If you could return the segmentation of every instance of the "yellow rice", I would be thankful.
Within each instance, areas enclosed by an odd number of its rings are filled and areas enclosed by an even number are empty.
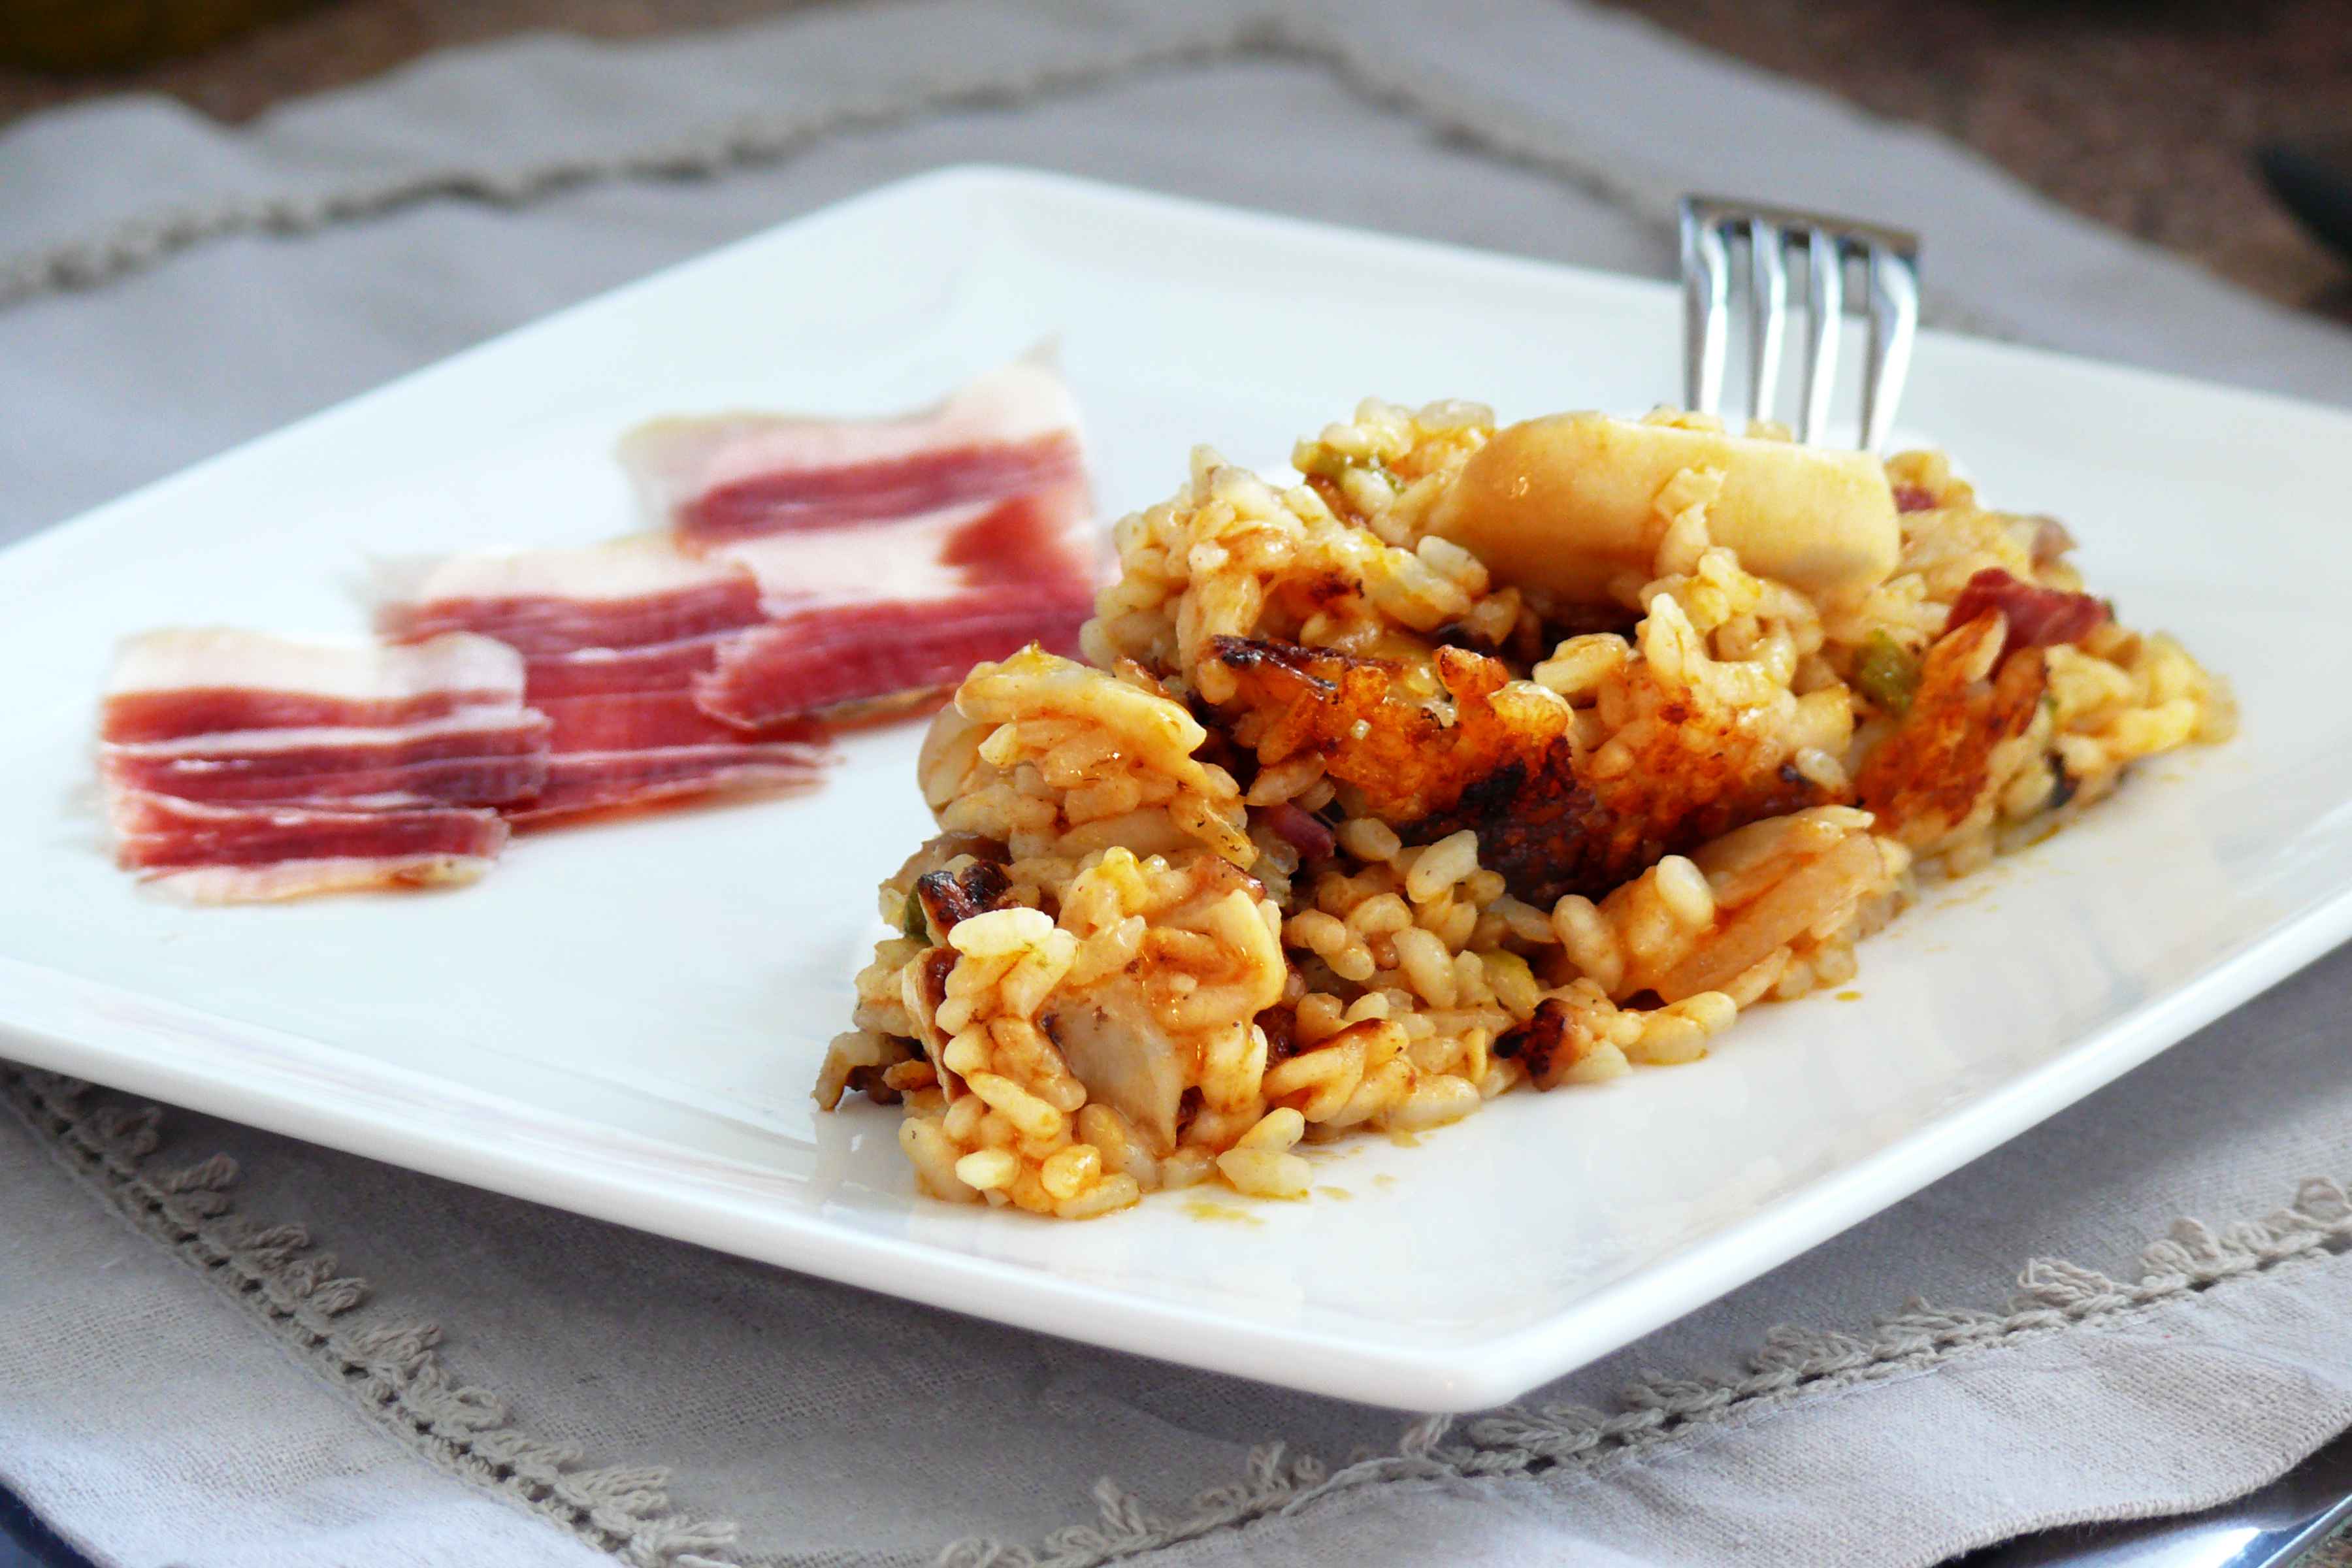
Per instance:
[[[1305,1197],[1309,1168],[1295,1149],[1358,1128],[1405,1131],[1442,1124],[1516,1087],[1568,1088],[1701,1057],[1744,1008],[1851,982],[1857,942],[1895,914],[1924,872],[1964,873],[2107,795],[2137,759],[2231,732],[2228,692],[2171,639],[2106,623],[2042,653],[2032,689],[1958,798],[1875,785],[1924,729],[1866,667],[1910,673],[1921,702],[1986,713],[2009,678],[1998,616],[1947,628],[1953,600],[1988,567],[2047,590],[2083,588],[2047,520],[1988,510],[1939,455],[1906,452],[1885,465],[1905,510],[1898,566],[1866,592],[1832,602],[1753,574],[1708,533],[1720,473],[1685,469],[1655,499],[1664,529],[1648,579],[1620,584],[1621,626],[1564,633],[1540,601],[1426,527],[1431,506],[1494,427],[1483,407],[1453,402],[1413,412],[1374,401],[1296,450],[1303,481],[1281,487],[1199,450],[1177,495],[1118,523],[1118,580],[1100,593],[1079,664],[1032,649],[973,670],[923,744],[919,782],[943,833],[881,886],[880,912],[896,928],[858,978],[855,1025],[830,1050],[815,1092],[828,1109],[853,1089],[902,1106],[901,1144],[928,1194],[1077,1219],[1129,1206],[1148,1192],[1213,1180],[1261,1197]],[[1443,642],[1478,647],[1507,670],[1489,699],[1496,721],[1570,747],[1580,777],[1610,809],[1643,809],[1660,789],[1712,805],[1700,762],[1730,779],[1779,778],[1810,803],[1630,864],[1622,880],[1531,904],[1512,893],[1492,831],[1385,820],[1308,745],[1285,752],[1217,639],[1258,638],[1388,662],[1403,696],[1447,711]],[[916,882],[976,889],[973,910],[929,920]],[[1330,853],[1302,868],[1297,813],[1332,827]]]

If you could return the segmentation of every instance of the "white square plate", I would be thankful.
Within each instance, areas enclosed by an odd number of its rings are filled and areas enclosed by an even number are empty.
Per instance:
[[[929,829],[910,773],[919,726],[852,737],[845,764],[817,795],[522,837],[483,884],[458,891],[199,911],[144,893],[107,862],[89,787],[93,697],[118,635],[191,620],[305,633],[360,627],[349,585],[365,553],[594,540],[634,525],[612,442],[650,415],[742,405],[863,413],[909,405],[1053,337],[1090,422],[1108,513],[1161,499],[1198,439],[1261,468],[1363,395],[1486,399],[1507,418],[1571,406],[1639,411],[1675,385],[1677,301],[1664,286],[1281,220],[1018,172],[969,170],[920,178],[837,206],[534,325],[99,510],[0,556],[0,659],[11,689],[0,759],[0,1052],[464,1181],[1006,1322],[1365,1402],[1448,1410],[1496,1403],[1631,1340],[1867,1215],[2123,1072],[2352,933],[2352,799],[2336,590],[2352,580],[2340,479],[2352,426],[2345,414],[1930,333],[1919,344],[1908,426],[1958,452],[1995,501],[2067,519],[2092,581],[2138,626],[2169,627],[2239,685],[2246,731],[2228,747],[2157,762],[2080,826],[1929,900],[1863,950],[1862,996],[1761,1008],[1702,1062],[1582,1091],[1514,1094],[1409,1149],[1368,1138],[1317,1154],[1324,1195],[1306,1205],[1179,1193],[1079,1226],[917,1198],[887,1109],[816,1115],[806,1090],[877,926],[870,889]]]

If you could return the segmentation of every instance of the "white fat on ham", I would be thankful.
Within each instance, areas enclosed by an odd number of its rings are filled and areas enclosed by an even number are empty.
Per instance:
[[[378,629],[403,641],[454,631],[471,632],[505,641],[529,659],[561,658],[593,650],[631,650],[709,637],[758,625],[763,618],[758,586],[743,563],[690,552],[665,534],[640,534],[586,547],[460,554],[434,563],[379,563],[374,577]]]
[[[940,559],[958,531],[987,517],[999,502],[966,504],[856,528],[773,534],[711,547],[711,554],[747,566],[759,586],[763,603],[772,612],[809,604],[936,600],[964,593],[970,585],[968,570]],[[1091,538],[1091,521],[1083,504],[1068,510],[1068,521]]]
[[[498,807],[532,799],[546,783],[549,721],[523,705],[524,661],[509,646],[461,632],[404,645],[308,642],[226,628],[182,628],[148,633],[122,643],[101,702],[100,770],[118,863],[165,891],[199,902],[268,901],[313,892],[446,884],[480,876],[508,838]]]
[[[624,437],[619,451],[648,515],[669,522],[681,506],[724,487],[782,472],[823,471],[891,462],[946,449],[1017,447],[1066,434],[1076,440],[1079,414],[1066,384],[1055,370],[1033,358],[1018,361],[976,378],[931,408],[902,416],[859,419],[744,413],[656,420]]]
[[[226,754],[245,755],[332,748],[356,751],[391,749],[408,743],[480,738],[496,739],[536,728],[513,696],[501,702],[482,701],[465,706],[446,716],[406,724],[315,724],[210,731],[152,741],[107,742],[110,754],[130,757],[204,757]]]
[[[118,862],[163,891],[193,902],[275,901],[310,893],[375,888],[436,886],[471,880],[485,871],[508,839],[509,826],[495,809],[440,806],[368,808],[348,802],[221,805],[193,802],[143,791],[119,789],[113,806]]]
[[[653,531],[583,546],[460,553],[442,557],[380,561],[375,563],[375,596],[382,604],[536,598],[563,599],[585,604],[637,599],[724,584],[738,574],[728,563],[684,551],[667,533]]]
[[[519,701],[524,685],[521,660],[509,647],[489,638],[455,633],[404,646],[388,646],[370,640],[338,643],[302,641],[235,628],[173,628],[135,635],[121,643],[105,690],[108,697],[196,689],[230,689],[291,693],[358,702],[396,700],[440,692],[476,693]]]

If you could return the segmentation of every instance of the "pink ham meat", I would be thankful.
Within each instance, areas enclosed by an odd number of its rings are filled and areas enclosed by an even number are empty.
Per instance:
[[[478,879],[503,847],[509,829],[495,809],[352,809],[305,804],[224,807],[136,791],[118,795],[112,812],[119,863],[193,903],[265,901],[332,891],[465,883]]]
[[[523,662],[509,647],[483,637],[441,635],[405,647],[305,644],[240,630],[164,630],[123,644],[101,706],[100,765],[119,863],[182,896],[206,902],[269,900],[342,889],[468,881],[485,870],[507,837],[499,809],[536,797],[548,782],[549,720],[522,707]]]
[[[457,630],[496,638],[531,660],[592,658],[685,646],[761,623],[759,585],[746,568],[722,561],[698,559],[659,535],[638,535],[580,548],[453,556],[415,566],[387,565],[382,573],[378,628],[396,640],[410,641]]]
[[[930,411],[897,419],[825,420],[750,415],[657,422],[627,437],[621,452],[647,509],[684,549],[748,569],[758,589],[766,624],[724,639],[712,668],[692,682],[700,707],[727,723],[748,731],[813,714],[850,719],[921,702],[961,679],[976,661],[1003,658],[1034,640],[1056,652],[1074,652],[1101,566],[1074,403],[1056,374],[1025,361],[978,379]]]
[[[584,811],[696,795],[793,788],[814,783],[831,758],[821,725],[796,723],[778,726],[756,739],[715,721],[695,705],[691,692],[682,688],[668,690],[608,691],[534,700],[555,724],[548,789],[530,807],[514,814],[518,821],[540,820]]]
[[[2020,647],[2042,647],[2078,642],[2112,617],[2107,603],[2093,595],[2037,586],[1998,568],[1985,568],[1974,574],[1956,598],[1947,616],[1946,631],[1977,617],[1999,612],[2007,617],[2007,636],[2002,654]]]
[[[103,765],[109,781],[121,787],[222,805],[289,800],[342,801],[357,808],[433,805],[503,804],[531,798],[544,786],[550,764],[546,726],[511,725],[495,731],[476,717],[398,728],[310,728],[193,737],[185,742],[140,742],[108,747]]]
[[[919,706],[957,683],[979,662],[1001,658],[1034,641],[1056,653],[1075,653],[1078,630],[1091,611],[1091,595],[1075,596],[1063,603],[1007,604],[999,594],[977,594],[920,604],[899,602],[822,606],[783,613],[773,625],[722,644],[715,669],[695,683],[696,699],[703,710],[736,725],[774,721],[772,715],[822,711],[845,720],[876,716],[896,708]]]
[[[1024,360],[980,377],[930,409],[906,416],[865,420],[742,414],[655,421],[625,437],[620,453],[648,510],[697,550],[785,533],[851,530],[1019,497],[1085,478],[1075,407],[1061,379],[1044,365]]]
[[[805,723],[778,724],[753,734],[718,721],[695,705],[691,685],[714,667],[725,640],[766,622],[756,581],[742,563],[691,555],[664,535],[644,535],[583,548],[451,557],[433,564],[388,594],[377,615],[385,635],[401,639],[458,628],[507,641],[521,655],[525,700],[552,723],[546,784],[532,801],[509,809],[510,819],[530,822],[692,795],[800,787],[815,780],[830,758],[820,729]]]

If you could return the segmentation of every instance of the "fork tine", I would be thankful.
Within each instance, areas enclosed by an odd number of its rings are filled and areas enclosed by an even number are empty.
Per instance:
[[[1748,414],[1751,420],[1771,420],[1776,416],[1790,303],[1790,255],[1801,245],[1807,260],[1806,342],[1796,418],[1798,439],[1816,446],[1826,441],[1840,361],[1849,262],[1864,262],[1867,329],[1858,435],[1864,450],[1877,450],[1888,437],[1914,352],[1919,314],[1918,237],[1913,232],[1874,222],[1702,195],[1685,195],[1679,206],[1685,321],[1685,404],[1695,412],[1721,415],[1729,318],[1735,307],[1748,311]],[[1738,278],[1733,279],[1734,247],[1744,240],[1749,249]]]
[[[1685,401],[1687,407],[1699,412],[1713,413],[1719,405],[1726,351],[1728,276],[1727,255],[1720,229],[1695,203],[1685,200],[1682,206],[1680,228],[1685,299]]]
[[[1875,452],[1886,442],[1907,374],[1917,322],[1918,304],[1916,262],[1885,244],[1873,243],[1868,249],[1869,320],[1868,351],[1862,400],[1863,449]]]
[[[1835,236],[1817,227],[1808,234],[1808,358],[1804,376],[1802,413],[1798,439],[1808,444],[1816,444],[1826,428],[1837,362],[1840,331],[1843,307],[1843,247]]]
[[[1751,296],[1749,303],[1750,363],[1749,418],[1768,421],[1771,416],[1778,385],[1787,296],[1787,281],[1783,231],[1776,223],[1759,217],[1749,226]]]

